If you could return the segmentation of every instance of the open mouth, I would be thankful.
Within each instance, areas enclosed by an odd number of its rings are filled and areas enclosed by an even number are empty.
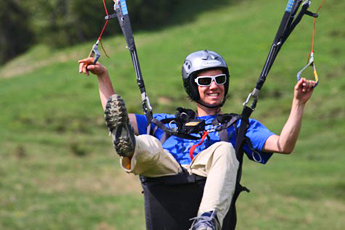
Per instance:
[[[207,93],[207,96],[212,98],[215,97],[213,98],[218,98],[220,95],[220,93]]]

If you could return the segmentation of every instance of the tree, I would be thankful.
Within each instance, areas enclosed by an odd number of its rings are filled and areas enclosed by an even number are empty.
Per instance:
[[[0,3],[0,65],[6,62],[17,55],[22,53],[28,49],[32,45],[34,41],[34,34],[30,28],[29,23],[29,15],[22,6],[18,0],[2,0]]]
[[[94,39],[97,39],[104,23],[105,12],[103,8],[102,0],[87,1],[82,0],[1,0],[0,5],[0,64],[27,50],[30,46],[36,43],[44,43],[53,48],[59,48]],[[172,13],[174,4],[183,0],[131,0],[127,2],[130,14],[132,26],[135,31],[146,29],[158,28],[168,23]],[[104,36],[120,32],[117,20],[113,20],[111,28],[106,29]],[[107,8],[110,14],[114,12],[113,7],[113,1],[106,0]]]

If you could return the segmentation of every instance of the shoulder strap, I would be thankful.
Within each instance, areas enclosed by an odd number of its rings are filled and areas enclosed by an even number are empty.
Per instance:
[[[217,124],[213,123],[215,125],[219,124],[221,125],[216,128],[216,131],[220,131],[224,129],[226,129],[231,126],[235,124],[237,121],[241,119],[242,115],[231,113],[232,114],[228,114],[218,115],[215,119]]]
[[[216,126],[217,127],[216,130],[218,133],[221,140],[221,141],[225,141],[228,142],[230,138],[229,139],[228,129],[230,126],[235,125],[237,121],[241,118],[241,115],[237,114],[222,114],[224,115],[219,115],[212,121],[212,125]]]
[[[243,152],[243,146],[246,140],[246,132],[249,127],[249,118],[251,114],[253,111],[252,109],[246,106],[244,106],[242,111],[241,118],[241,123],[237,134],[235,150],[236,150],[237,158],[240,164],[240,168],[242,166],[244,150]]]

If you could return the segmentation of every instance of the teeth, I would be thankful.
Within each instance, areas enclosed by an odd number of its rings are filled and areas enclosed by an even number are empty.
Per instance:
[[[212,93],[214,94],[209,94],[209,96],[218,96],[220,94],[216,93]]]

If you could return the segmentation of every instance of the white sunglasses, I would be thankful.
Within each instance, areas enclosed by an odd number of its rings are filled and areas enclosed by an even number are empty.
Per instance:
[[[220,75],[210,76],[200,76],[198,77],[194,80],[197,85],[200,86],[207,86],[211,85],[212,81],[216,81],[214,82],[218,85],[222,85],[226,83],[227,79],[227,78],[226,74],[218,74]]]

